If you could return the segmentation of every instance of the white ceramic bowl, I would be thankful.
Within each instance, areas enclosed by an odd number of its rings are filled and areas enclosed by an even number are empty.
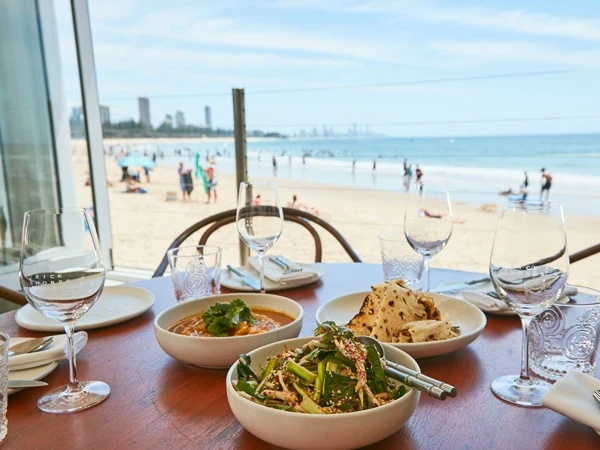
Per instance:
[[[428,293],[434,300],[441,313],[449,316],[452,324],[459,327],[460,334],[456,337],[440,341],[412,343],[395,343],[391,345],[406,352],[416,359],[437,356],[453,352],[465,347],[478,338],[483,331],[487,322],[485,314],[477,307],[463,300],[437,293]],[[324,304],[317,310],[316,317],[317,324],[326,321],[332,321],[339,324],[347,324],[359,311],[365,298],[371,291],[350,294],[334,299]]]
[[[162,312],[154,321],[155,336],[160,346],[167,354],[180,361],[205,368],[228,368],[238,359],[240,354],[274,342],[295,337],[300,333],[303,317],[303,309],[298,303],[286,297],[276,295],[255,293],[238,293],[211,296],[176,304],[172,307]],[[168,327],[180,319],[203,311],[218,302],[224,302],[229,303],[239,297],[250,307],[260,307],[282,312],[294,318],[292,322],[279,328],[266,332],[252,335],[225,337],[204,337],[186,336],[168,331]]]
[[[229,405],[235,417],[246,430],[264,441],[284,448],[325,450],[330,449],[355,448],[365,446],[379,441],[391,435],[400,429],[412,415],[416,408],[420,397],[420,392],[412,388],[401,398],[386,405],[368,410],[341,414],[319,415],[282,411],[260,405],[241,396],[232,385],[232,380],[237,380],[237,361],[229,370],[226,377],[226,389]],[[269,356],[280,354],[286,346],[290,348],[300,347],[315,337],[306,337],[282,341],[267,345],[249,353],[252,359],[252,367],[256,370],[267,361]],[[419,366],[413,358],[404,352],[384,343],[387,359],[419,371]]]

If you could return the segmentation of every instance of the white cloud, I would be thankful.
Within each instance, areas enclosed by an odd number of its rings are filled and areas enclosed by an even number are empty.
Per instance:
[[[441,2],[400,0],[374,0],[366,1],[354,0],[312,1],[290,0],[281,0],[277,3],[279,7],[316,9],[336,11],[347,13],[373,13],[388,16],[394,15],[429,22],[442,22],[481,28],[511,31],[527,34],[547,36],[564,37],[600,41],[600,18],[565,17],[531,12],[523,9],[509,10],[499,10],[481,7],[446,7]]]
[[[198,15],[186,8],[181,8],[144,15],[133,27],[118,30],[118,34],[122,36],[141,38],[156,38],[164,41],[183,42],[190,44],[200,44],[261,50],[305,52],[371,61],[398,62],[405,48],[398,45],[384,44],[373,39],[358,38],[354,35],[341,36],[308,29],[299,30],[281,27],[271,23],[245,23],[228,18],[216,17],[197,19]]]
[[[430,44],[431,48],[449,56],[462,58],[464,62],[475,63],[479,64],[493,62],[523,62],[542,63],[556,65],[566,65],[572,67],[582,67],[587,68],[600,67],[600,51],[586,51],[562,50],[536,43],[515,41],[438,41]]]
[[[245,73],[249,70],[258,69],[262,70],[267,69],[349,69],[358,67],[359,63],[352,60],[336,58],[322,58],[290,56],[261,52],[231,52],[227,53],[212,51],[200,51],[163,47],[139,46],[131,44],[112,44],[100,43],[94,46],[97,63],[103,70],[133,68],[142,68],[146,70],[153,68],[159,68],[171,71],[183,71],[187,69],[195,69],[197,73],[205,74],[219,69],[238,69],[240,73]]]

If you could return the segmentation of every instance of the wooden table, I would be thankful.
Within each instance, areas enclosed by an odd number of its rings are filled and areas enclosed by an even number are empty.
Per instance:
[[[109,383],[112,389],[110,398],[98,406],[78,413],[61,415],[45,414],[37,409],[36,402],[44,389],[27,389],[9,397],[9,433],[4,448],[24,449],[35,448],[187,448],[227,449],[272,448],[241,428],[229,410],[225,392],[225,371],[195,368],[178,362],[162,352],[155,340],[152,323],[156,314],[175,303],[170,278],[160,278],[135,283],[154,292],[156,302],[152,310],[128,322],[89,332],[89,342],[78,357],[80,379],[98,379]],[[441,402],[423,395],[415,413],[403,428],[393,436],[377,444],[372,448],[437,449],[587,449],[600,447],[600,438],[589,428],[544,408],[523,408],[500,401],[490,392],[490,385],[495,376],[519,372],[521,333],[519,320],[515,317],[488,315],[488,324],[480,338],[466,348],[451,354],[419,361],[422,371],[458,387],[458,397]],[[380,266],[365,264],[322,264],[325,275],[317,284],[281,293],[298,301],[306,311],[302,335],[312,335],[315,310],[325,302],[343,294],[365,290],[382,279]],[[0,329],[14,336],[41,336],[19,327],[14,323],[14,311],[0,315]],[[470,279],[474,274],[445,270],[432,270],[432,286],[444,281]],[[68,377],[68,362],[62,361],[57,369],[45,379],[52,387],[64,384]]]

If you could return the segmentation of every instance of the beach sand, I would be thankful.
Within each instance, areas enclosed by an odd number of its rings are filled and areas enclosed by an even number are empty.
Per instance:
[[[148,194],[124,194],[124,183],[120,183],[121,171],[114,158],[107,156],[105,160],[108,180],[113,184],[108,188],[112,229],[114,264],[119,267],[131,267],[155,270],[170,242],[187,227],[207,216],[236,207],[237,188],[234,175],[219,173],[217,190],[219,202],[206,204],[206,197],[200,180],[196,180],[191,201],[182,201],[177,170],[173,167],[157,167],[150,172],[151,182],[146,184],[142,171],[142,186]],[[297,194],[299,203],[317,209],[321,217],[330,223],[343,234],[364,262],[381,263],[378,235],[388,232],[401,232],[404,212],[403,194],[395,192],[347,188],[276,178],[284,207]],[[486,273],[498,211],[497,204],[476,205],[453,203],[455,222],[452,236],[446,248],[432,259],[432,266],[468,270]],[[269,253],[285,255],[298,262],[310,262],[314,260],[314,247],[311,236],[300,226],[286,223],[281,239]],[[566,219],[569,251],[573,252],[600,242],[600,217],[568,215]],[[84,186],[87,175],[87,157],[82,143],[74,141],[74,171],[76,175],[76,192],[78,204],[85,207],[92,204],[90,187]],[[600,289],[600,279],[595,273],[599,256],[573,264],[570,269],[569,282]],[[224,246],[223,263],[237,264],[239,260],[238,240],[235,225],[222,228],[209,241]],[[324,235],[323,262],[349,262],[350,258],[335,240]],[[125,145],[136,145],[144,141],[127,140]],[[168,195],[174,195],[177,200],[167,201]],[[111,145],[110,140],[105,140],[105,145]]]

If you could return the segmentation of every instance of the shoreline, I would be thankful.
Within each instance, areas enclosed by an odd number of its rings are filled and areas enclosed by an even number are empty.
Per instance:
[[[206,195],[197,179],[191,201],[182,201],[179,189],[179,178],[175,167],[159,166],[150,172],[151,183],[141,182],[148,194],[126,194],[121,179],[121,169],[113,158],[106,156],[105,161],[108,180],[113,183],[108,188],[115,265],[155,270],[171,241],[188,226],[207,216],[236,207],[237,187],[234,174],[225,173],[218,159],[218,203],[205,204]],[[285,178],[285,170],[280,170],[277,179],[282,202],[285,207],[295,194],[299,203],[316,209],[321,217],[335,227],[348,241],[365,263],[381,263],[378,236],[384,233],[401,232],[404,212],[404,194],[397,191],[374,190],[357,187],[333,187],[329,184]],[[457,220],[452,236],[446,248],[432,259],[432,267],[445,267],[487,273],[491,246],[498,213],[498,203],[482,202],[476,205],[453,201],[454,215]],[[311,237],[299,225],[286,223],[282,237],[269,254],[282,254],[299,262],[310,262],[314,260],[314,249]],[[600,242],[600,217],[566,214],[570,253]],[[87,174],[87,159],[82,147],[75,152],[74,163],[77,201],[80,206],[86,207],[92,205],[90,188],[84,185]],[[223,263],[237,264],[239,260],[238,236],[234,226],[218,230],[211,238],[211,242],[223,245]],[[572,266],[569,282],[600,288],[593,257]],[[349,258],[334,238],[323,236],[323,262],[350,262]],[[168,195],[174,195],[175,201],[167,201]]]
[[[356,165],[351,162],[356,148],[344,146],[352,144],[364,149],[362,145],[367,145],[366,139],[346,140],[343,146],[335,140],[321,140],[322,144],[309,147],[302,140],[267,138],[248,138],[247,164],[250,177],[269,177],[273,175],[271,160],[274,155],[277,159],[278,177],[319,183],[325,181],[330,186],[386,191],[402,191],[402,158],[397,154],[387,154],[379,160],[374,148],[368,156],[356,157]],[[528,191],[530,199],[538,199],[541,189],[541,179],[538,156],[511,162],[511,155],[501,158],[497,156],[488,160],[481,155],[475,160],[438,156],[445,153],[435,147],[427,148],[434,155],[409,158],[409,164],[421,163],[424,185],[444,186],[456,200],[473,204],[490,203],[502,204],[507,200],[498,193],[509,190],[518,194],[523,178],[523,169],[516,167],[527,163],[530,183]],[[156,160],[160,166],[175,167],[180,160],[192,167],[196,151],[201,155],[201,163],[204,164],[208,154],[217,156],[221,174],[235,174],[234,147],[233,138],[208,138],[148,139],[137,138],[128,140],[106,139],[104,147],[118,154],[122,149],[130,152],[151,154],[159,150],[165,156]],[[554,177],[550,200],[562,203],[568,214],[600,215],[600,177],[594,174],[562,172],[560,168],[551,171]],[[593,170],[593,163],[600,153],[591,153],[584,170]],[[503,167],[489,167],[494,161],[502,160]],[[313,152],[312,156],[302,157],[303,152]],[[372,169],[374,159],[377,163],[376,171]],[[563,153],[552,158],[565,158]],[[414,172],[411,189],[415,187]],[[427,138],[433,142],[440,139]],[[324,147],[328,143],[332,148]]]

